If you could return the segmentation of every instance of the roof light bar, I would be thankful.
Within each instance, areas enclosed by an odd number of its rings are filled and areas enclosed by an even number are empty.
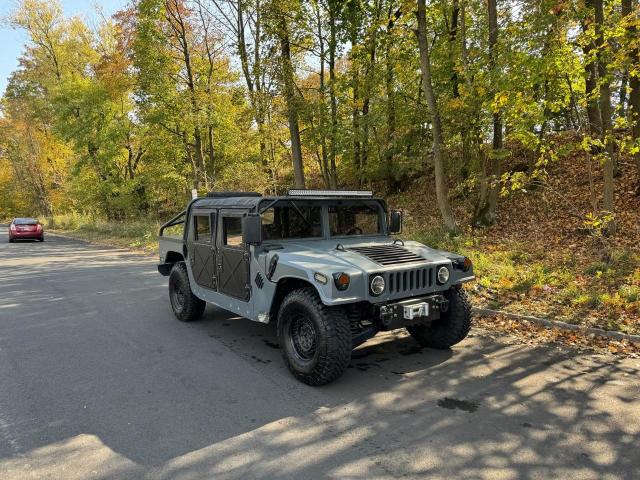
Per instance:
[[[318,197],[339,197],[343,196],[358,197],[373,197],[373,191],[347,190],[314,190],[296,189],[292,189],[288,191],[288,196]]]

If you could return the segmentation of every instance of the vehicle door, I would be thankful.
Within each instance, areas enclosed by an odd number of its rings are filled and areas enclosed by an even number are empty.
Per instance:
[[[219,216],[218,231],[218,290],[222,293],[247,302],[250,297],[249,268],[249,247],[243,243],[242,218],[247,212],[241,211],[221,211]]]
[[[212,211],[205,211],[201,212],[195,211],[192,216],[191,227],[191,243],[189,253],[191,268],[194,279],[198,285],[211,290],[216,290],[217,284],[216,252],[215,249],[216,227],[216,212]]]

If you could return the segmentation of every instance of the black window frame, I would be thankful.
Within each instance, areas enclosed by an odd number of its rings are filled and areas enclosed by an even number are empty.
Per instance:
[[[275,203],[262,210],[260,213],[263,232],[265,231],[264,216],[267,211],[280,207],[287,203],[291,204],[290,208],[299,210],[301,207],[308,208],[316,208],[319,210],[320,230],[319,235],[313,236],[292,236],[281,238],[267,238],[267,236],[263,234],[263,241],[272,242],[277,242],[293,240],[306,240],[321,239],[325,238],[325,224],[324,215],[325,205],[314,201],[310,201],[290,199],[286,199],[279,202]]]
[[[243,232],[242,219],[243,215],[224,213],[219,214],[220,222],[220,247],[226,248],[245,249],[246,247],[243,237]],[[240,229],[241,243],[236,245],[228,244],[227,241],[227,231],[225,223],[225,219],[232,219],[239,223]]]
[[[342,199],[334,201],[330,201],[325,204],[326,224],[326,238],[334,239],[337,238],[354,238],[376,236],[384,236],[388,234],[388,227],[386,219],[386,213],[384,208],[378,201],[369,199],[365,200]],[[366,233],[354,235],[332,235],[331,230],[330,207],[341,206],[347,206],[350,205],[356,205],[360,204],[370,206],[378,210],[378,233]]]
[[[193,213],[192,218],[192,223],[193,241],[199,243],[213,244],[213,229],[211,217],[211,212],[205,212],[201,213]],[[203,217],[207,219],[208,225],[208,237],[205,241],[199,237],[201,237],[198,231],[198,217]]]

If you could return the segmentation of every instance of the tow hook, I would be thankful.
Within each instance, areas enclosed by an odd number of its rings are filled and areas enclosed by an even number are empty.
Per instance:
[[[445,295],[435,295],[431,297],[431,307],[444,313],[448,310],[448,306],[449,302],[444,296]]]

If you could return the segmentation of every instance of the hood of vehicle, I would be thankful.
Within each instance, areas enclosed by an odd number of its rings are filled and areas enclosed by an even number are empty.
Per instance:
[[[279,255],[279,264],[287,263],[302,268],[324,273],[357,271],[371,273],[375,272],[401,270],[418,267],[422,265],[449,263],[448,252],[432,249],[420,243],[409,241],[393,243],[393,239],[389,237],[366,237],[368,238],[323,240],[310,240],[302,242],[284,242],[280,244],[278,249],[270,249],[269,257],[275,254]]]

